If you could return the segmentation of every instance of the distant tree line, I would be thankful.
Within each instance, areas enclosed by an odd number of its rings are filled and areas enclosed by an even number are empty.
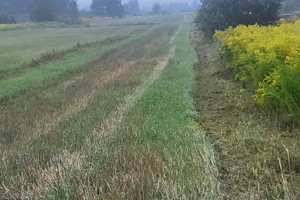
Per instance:
[[[3,16],[0,16],[0,24],[16,24],[16,19],[15,21],[14,17],[12,17],[10,18],[5,15],[1,15]]]
[[[8,17],[14,16],[20,14],[27,14],[32,21],[40,22],[51,21],[61,21],[65,22],[72,23],[76,22],[79,18],[79,13],[78,6],[76,0],[0,0],[0,15]]]
[[[30,19],[33,21],[37,21],[41,22],[46,21],[57,21],[76,22],[77,19],[78,21],[79,13],[77,2],[74,0],[33,0],[34,3],[30,13]]]
[[[79,16],[80,14],[76,0],[0,0],[0,23],[16,23],[14,16],[25,16],[32,21],[39,22],[53,21],[57,21],[69,23],[77,23],[79,20]],[[130,0],[122,6],[121,0],[92,0],[90,7],[90,11],[86,10],[81,12],[84,16],[97,16],[118,17],[122,17],[126,14],[133,15],[140,15],[139,5],[138,0]]]
[[[191,5],[187,3],[180,2],[167,4],[164,4],[160,7],[162,7],[162,10],[164,10],[168,12],[179,12],[192,11],[196,11],[198,9],[199,5],[199,1],[195,0],[194,0],[192,4]]]
[[[279,18],[280,14],[279,12],[282,4],[282,0],[201,0],[201,7],[198,12],[196,20],[199,23],[201,30],[205,32],[209,35],[214,34],[215,30],[223,30],[230,26],[236,26],[240,24],[251,25],[257,23],[261,25],[266,25],[275,23]]]
[[[300,11],[300,1],[298,0],[285,0],[283,3],[282,8],[282,12],[285,13],[294,13],[296,11]]]
[[[282,8],[282,12],[285,13],[293,13],[299,11],[300,11],[300,0],[285,0],[283,3]]]
[[[137,0],[129,0],[128,2],[124,4],[124,10],[125,14],[138,15],[140,15],[139,4]]]
[[[159,14],[162,10],[161,5],[159,3],[155,3],[152,8],[152,12],[155,14]]]
[[[91,5],[90,8],[95,15],[113,17],[123,17],[124,13],[124,9],[121,3],[121,0],[93,0]]]
[[[135,15],[140,15],[139,4],[137,0],[130,0],[126,3],[123,5],[122,6],[121,0],[92,0],[92,3],[90,7],[91,10],[94,15],[102,16],[115,17],[122,17],[126,14]]]

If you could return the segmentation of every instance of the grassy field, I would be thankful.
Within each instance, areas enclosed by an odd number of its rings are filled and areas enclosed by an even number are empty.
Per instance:
[[[0,199],[267,199],[300,199],[299,152],[299,128],[289,126],[275,117],[259,109],[252,101],[252,94],[243,90],[235,80],[232,70],[226,68],[226,61],[220,57],[217,43],[208,43],[194,25],[190,26],[193,19],[190,14],[173,14],[175,15],[130,17],[122,19],[97,18],[85,20],[85,24],[76,27],[53,23],[37,24],[21,24],[16,27],[4,25],[0,28]]]
[[[48,28],[35,28],[0,32],[1,38],[7,38],[1,42],[1,53],[0,100],[0,149],[1,153],[0,172],[0,199],[189,199],[217,199],[219,194],[217,163],[212,146],[195,124],[196,113],[193,105],[192,92],[194,85],[194,64],[198,62],[196,54],[189,42],[189,24],[193,19],[188,15],[179,14],[168,16],[129,18],[120,20],[98,19],[90,21],[88,27]]]
[[[39,59],[42,54],[49,54],[54,50],[60,52],[72,48],[78,44],[88,44],[102,41],[119,36],[128,36],[127,37],[136,35],[146,30],[150,27],[160,22],[158,17],[150,17],[138,19],[134,18],[107,20],[98,19],[90,20],[88,26],[76,27],[70,27],[60,28],[62,27],[52,28],[49,24],[49,28],[35,28],[25,27],[24,30],[2,31],[0,30],[0,37],[4,39],[0,43],[1,75],[7,70],[18,68],[25,64],[29,64],[33,60]]]

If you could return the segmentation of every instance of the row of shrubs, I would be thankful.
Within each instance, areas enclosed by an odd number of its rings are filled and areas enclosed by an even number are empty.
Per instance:
[[[15,21],[14,17],[12,17],[10,18],[5,15],[1,15],[0,18],[0,24],[16,24],[16,19]]]
[[[254,99],[257,104],[272,110],[284,117],[288,122],[300,124],[300,18],[292,23],[283,22],[278,26],[268,26],[250,25],[248,26],[240,25],[235,28],[230,27],[224,31],[216,31],[215,38],[222,43],[222,53],[231,59],[230,66],[234,71],[237,80],[241,81],[246,88],[250,88],[254,93]]]

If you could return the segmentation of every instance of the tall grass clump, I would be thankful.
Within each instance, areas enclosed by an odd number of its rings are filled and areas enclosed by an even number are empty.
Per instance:
[[[245,26],[241,25],[234,28],[231,27],[224,31],[217,31],[215,37],[221,42],[223,49],[223,54],[227,55],[232,61],[230,65],[233,68],[236,75],[236,79],[242,82],[244,86],[249,87],[255,92],[254,99],[257,104],[276,112],[288,122],[300,124],[300,99],[299,95],[300,91],[300,20],[296,20],[293,24],[284,22],[278,26],[261,26],[257,25]]]

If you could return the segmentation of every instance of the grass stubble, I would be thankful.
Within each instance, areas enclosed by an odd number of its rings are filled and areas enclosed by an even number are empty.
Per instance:
[[[234,80],[233,72],[228,68],[226,68],[226,62],[219,54],[218,46],[214,43],[207,43],[202,34],[198,32],[196,27],[193,27],[191,38],[194,44],[198,55],[199,63],[195,68],[197,72],[197,85],[194,96],[195,106],[199,114],[197,120],[199,126],[209,137],[214,142],[215,148],[219,154],[220,162],[219,168],[222,197],[224,199],[300,199],[300,167],[300,159],[299,148],[300,140],[299,129],[288,126],[279,120],[271,113],[264,112],[253,103],[253,94]]]
[[[34,91],[22,94],[28,108],[22,114],[17,108],[12,116],[19,120],[12,121],[12,126],[6,125],[5,129],[20,124],[19,129],[12,129],[20,134],[1,143],[1,171],[0,198],[5,199],[96,199],[175,199],[215,199],[218,195],[218,188],[216,163],[211,146],[203,134],[193,126],[195,114],[191,94],[191,88],[193,84],[193,66],[197,60],[195,52],[188,43],[188,25],[185,23],[171,45],[169,42],[176,29],[174,25],[161,28],[148,36],[106,54],[99,59],[81,68],[57,85],[57,90],[46,85],[44,91],[37,90],[41,98],[37,100],[30,98]],[[7,110],[1,114],[14,110],[14,106],[8,105]],[[173,47],[175,56],[170,59]],[[47,110],[49,99],[53,100]],[[15,105],[18,106],[18,100],[14,100]],[[178,26],[181,20],[175,20]],[[18,114],[23,115],[18,119]]]

